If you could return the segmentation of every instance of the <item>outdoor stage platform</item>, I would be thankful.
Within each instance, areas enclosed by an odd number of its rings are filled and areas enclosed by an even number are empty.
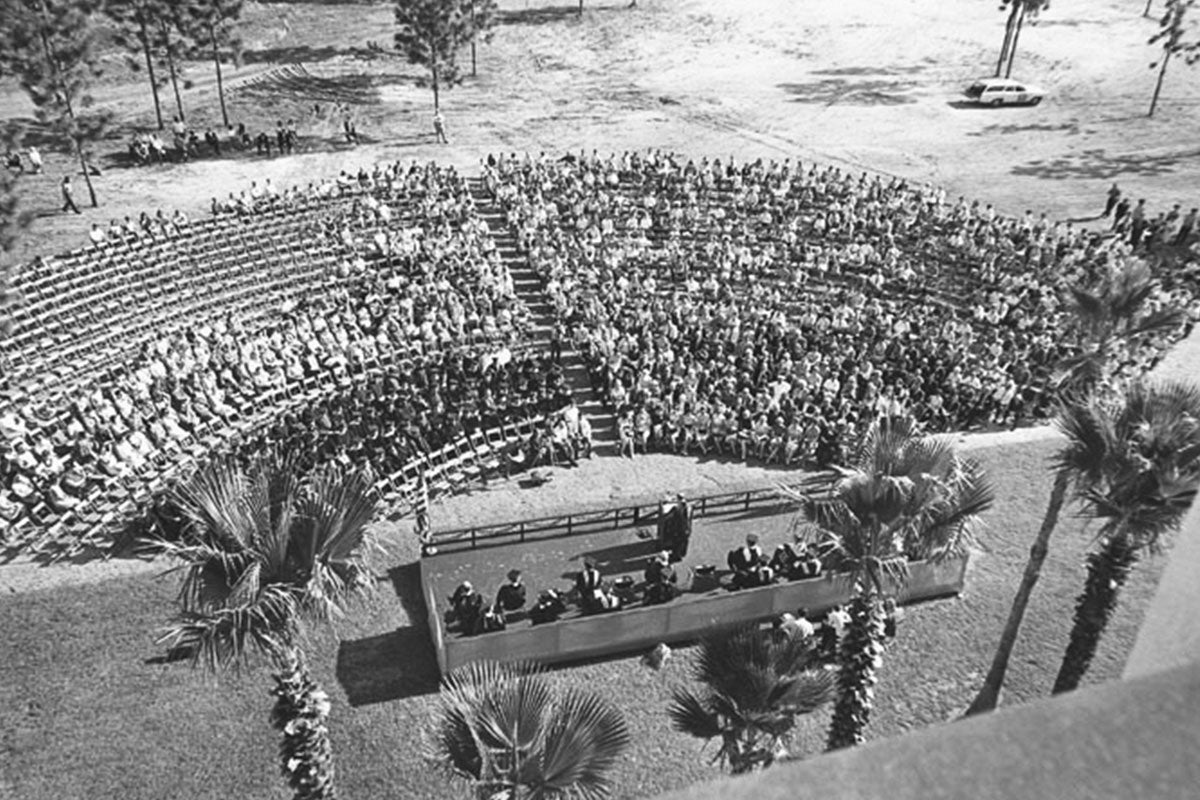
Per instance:
[[[540,591],[550,588],[569,591],[585,557],[593,559],[606,582],[629,575],[639,585],[648,559],[662,548],[656,537],[660,496],[620,506],[590,509],[557,516],[434,532],[434,547],[421,558],[420,570],[430,629],[442,674],[478,659],[529,660],[550,663],[649,649],[657,644],[696,640],[712,629],[741,622],[767,620],[803,607],[813,616],[849,599],[850,585],[833,574],[736,592],[727,591],[726,553],[754,532],[767,555],[790,537],[795,512],[772,486],[714,495],[688,497],[695,514],[688,556],[676,566],[683,594],[669,604],[645,606],[638,602],[618,612],[585,616],[573,607],[559,621],[535,626],[526,620],[517,621],[504,631],[465,637],[443,623],[448,598],[462,581],[470,581],[489,603],[510,569],[521,569],[531,606]],[[934,563],[912,562],[907,583],[896,592],[903,603],[956,594],[963,588],[966,558]],[[828,484],[828,475],[812,475],[797,487],[807,491],[822,491]],[[696,566],[716,565],[713,575],[696,574]]]

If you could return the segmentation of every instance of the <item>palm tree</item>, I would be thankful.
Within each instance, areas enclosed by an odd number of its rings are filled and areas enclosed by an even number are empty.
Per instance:
[[[377,505],[368,476],[327,466],[301,480],[294,460],[271,453],[254,458],[244,467],[231,458],[217,460],[178,487],[172,496],[186,524],[180,541],[155,541],[153,546],[181,563],[171,571],[182,571],[178,616],[157,640],[171,651],[189,653],[193,664],[215,671],[242,665],[254,655],[264,655],[278,666],[277,696],[282,686],[309,687],[288,704],[300,715],[276,724],[284,733],[283,765],[298,799],[333,797],[332,764],[310,765],[292,763],[287,739],[306,726],[318,740],[326,735],[322,714],[319,726],[300,722],[311,715],[300,711],[323,703],[309,675],[299,647],[303,625],[311,621],[328,621],[343,614],[352,599],[369,594],[373,587],[368,555],[376,545],[367,527]],[[302,752],[328,754],[328,744],[317,743]],[[295,779],[294,773],[326,774],[329,778]]]
[[[1163,306],[1158,302],[1159,284],[1146,262],[1132,259],[1118,262],[1092,287],[1069,286],[1066,303],[1076,340],[1076,352],[1063,360],[1059,366],[1058,390],[1084,395],[1113,378],[1122,367],[1129,366],[1123,358],[1136,353],[1155,338],[1171,334],[1185,322],[1186,314],[1179,306]]]
[[[1087,516],[1100,521],[1099,550],[1088,555],[1086,585],[1077,600],[1070,640],[1053,689],[1055,694],[1075,689],[1086,672],[1118,600],[1118,594],[1143,551],[1157,552],[1163,536],[1177,528],[1190,508],[1200,484],[1200,391],[1194,385],[1178,382],[1155,384],[1134,382],[1119,396],[1095,400],[1080,412],[1086,459],[1074,467],[1079,477],[1075,493]]]
[[[608,797],[613,786],[607,776],[631,740],[623,717],[611,703],[597,695],[573,688],[556,692],[546,675],[534,664],[481,661],[462,666],[443,679],[439,709],[429,760],[472,783],[474,796],[480,800],[554,800],[565,797],[598,800]]]
[[[908,559],[918,558],[936,560],[965,552],[979,516],[993,505],[993,489],[980,464],[957,454],[948,438],[920,435],[911,417],[884,417],[874,422],[858,443],[850,468],[836,468],[840,475],[827,498],[790,495],[800,504],[804,530],[840,562],[840,575],[854,587],[848,610],[851,619],[841,642],[837,697],[827,743],[830,750],[861,743],[871,710],[874,687],[884,648],[884,597],[891,587],[906,580]]]
[[[1090,447],[1092,418],[1087,409],[1093,395],[1112,383],[1121,364],[1113,365],[1119,354],[1135,352],[1153,338],[1174,331],[1186,318],[1179,307],[1156,307],[1157,282],[1144,262],[1131,260],[1116,263],[1095,287],[1071,287],[1067,305],[1073,317],[1076,352],[1061,362],[1057,388],[1060,404],[1055,424],[1068,440],[1050,464],[1055,477],[1049,501],[983,686],[966,712],[967,716],[995,709],[999,702],[1007,670],[1023,618],[1049,549],[1049,543],[1077,470],[1084,467],[1094,455]]]
[[[329,698],[309,676],[299,651],[291,648],[282,654],[280,671],[273,676],[276,684],[272,693],[277,699],[271,714],[271,725],[281,733],[280,756],[284,774],[297,800],[333,797],[335,772],[327,724],[330,707]]]
[[[771,766],[776,759],[784,755],[798,717],[813,711],[830,701],[834,694],[834,674],[817,666],[812,643],[799,637],[777,638],[755,626],[741,626],[703,639],[693,671],[694,678],[705,686],[703,695],[684,688],[676,688],[668,712],[675,729],[707,741],[720,736],[721,746],[713,759],[729,766],[733,775]]]

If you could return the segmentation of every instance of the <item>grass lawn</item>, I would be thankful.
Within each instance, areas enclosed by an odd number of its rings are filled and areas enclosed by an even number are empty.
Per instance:
[[[214,678],[180,663],[158,663],[152,632],[170,615],[175,581],[143,574],[85,586],[67,586],[11,595],[0,606],[0,626],[5,644],[0,685],[0,795],[32,800],[96,797],[139,799],[214,797],[259,798],[287,796],[274,761],[276,739],[268,724],[270,671],[261,666]],[[422,736],[435,706],[436,669],[421,615],[416,569],[409,556],[395,555],[375,601],[328,631],[315,631],[307,648],[315,675],[334,698],[332,725],[342,795],[348,798],[442,798],[467,795],[422,761]],[[884,663],[870,736],[879,737],[946,720],[966,706],[984,673],[1050,487],[1043,463],[1054,444],[1042,442],[977,450],[998,486],[998,501],[972,563],[964,596],[911,608]],[[648,671],[635,655],[556,669],[554,679],[599,691],[620,705],[633,731],[635,743],[615,774],[619,797],[642,797],[715,776],[708,748],[669,729],[665,711],[672,687],[686,680],[691,648],[677,650],[662,672]],[[1014,656],[1006,701],[1010,703],[1047,695],[1069,630],[1072,597],[1082,584],[1082,555],[1090,540],[1080,519],[1069,516],[1061,524]],[[1161,560],[1140,564],[1091,673],[1092,683],[1117,677],[1159,573]],[[828,715],[822,712],[803,724],[794,751],[805,755],[820,751]]]

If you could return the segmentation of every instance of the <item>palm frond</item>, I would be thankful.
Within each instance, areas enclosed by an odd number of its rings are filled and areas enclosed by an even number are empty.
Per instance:
[[[553,709],[547,725],[544,750],[540,761],[540,780],[533,785],[533,798],[579,797],[583,800],[600,800],[609,796],[612,786],[608,774],[629,745],[631,737],[624,719],[616,708],[595,694],[570,688]]]
[[[1170,334],[1187,322],[1187,316],[1182,309],[1174,308],[1164,308],[1152,312],[1128,325],[1123,332],[1127,339],[1136,340],[1161,334]]]
[[[234,551],[249,547],[256,527],[253,516],[242,500],[246,485],[245,477],[233,458],[216,459],[187,480],[180,483],[172,490],[171,497],[185,521],[185,534],[195,538],[219,541],[227,550]]]
[[[218,608],[202,612],[183,611],[175,622],[162,631],[156,642],[170,650],[183,650],[191,653],[192,665],[201,665],[215,671],[243,664],[253,652],[265,655],[275,655],[290,642],[294,636],[295,602],[291,594],[278,587],[266,587],[250,604]]]
[[[1101,478],[1101,466],[1114,447],[1115,435],[1107,418],[1103,415],[1094,399],[1085,402],[1068,404],[1061,408],[1055,424],[1066,437],[1068,443],[1051,458],[1051,467],[1055,470],[1066,470],[1084,486],[1092,485]]]
[[[836,671],[821,669],[811,669],[794,674],[780,684],[780,691],[772,698],[772,702],[798,713],[810,713],[832,701],[836,695]]]
[[[707,740],[722,735],[723,731],[719,716],[711,710],[701,698],[685,688],[677,687],[673,691],[672,700],[668,708],[668,714],[673,728],[694,737]]]

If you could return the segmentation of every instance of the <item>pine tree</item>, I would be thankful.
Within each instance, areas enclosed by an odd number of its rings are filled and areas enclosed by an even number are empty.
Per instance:
[[[495,23],[497,19],[499,10],[496,0],[463,0],[468,10],[468,14],[472,32],[470,41],[471,47],[471,77],[477,76],[476,44],[481,38],[485,43],[491,40]]]
[[[162,66],[161,56],[156,58],[152,48],[153,34],[158,28],[157,14],[161,6],[144,0],[108,0],[104,5],[104,12],[117,26],[112,30],[113,40],[128,51],[127,64],[136,72],[142,67],[138,57],[143,58],[151,89],[158,129],[162,130],[164,126],[158,89],[159,81],[155,69],[156,65]]]
[[[7,311],[8,306],[15,300],[16,294],[13,288],[16,266],[9,258],[19,236],[28,226],[33,217],[28,210],[22,209],[17,188],[19,176],[5,168],[0,174],[0,337],[8,334],[11,323]],[[17,138],[6,133],[3,137],[3,145],[6,152],[14,151],[20,146]]]
[[[1000,77],[1003,72],[1005,78],[1011,76],[1017,46],[1024,21],[1027,17],[1033,19],[1043,10],[1049,6],[1049,0],[1001,0],[1001,10],[1008,10],[1009,14],[1005,25],[1005,35],[995,73],[995,77]]]
[[[435,111],[440,108],[440,90],[453,87],[462,80],[457,63],[457,54],[462,45],[472,40],[475,32],[470,16],[470,0],[396,0],[395,18],[397,26],[395,37],[396,48],[413,64],[429,68]]]
[[[84,144],[102,134],[107,120],[105,115],[82,113],[93,104],[87,88],[99,72],[95,49],[96,32],[92,22],[100,13],[100,0],[2,0],[0,26],[0,75],[14,75],[34,104],[38,118],[69,140],[83,172],[92,207],[98,206]]]
[[[1160,30],[1149,40],[1149,44],[1159,44],[1163,51],[1161,59],[1151,64],[1150,69],[1159,69],[1148,116],[1152,117],[1155,111],[1168,65],[1173,56],[1180,55],[1184,57],[1186,63],[1190,65],[1200,58],[1200,40],[1189,42],[1185,40],[1187,11],[1194,5],[1194,0],[1167,0],[1164,14],[1160,21]]]
[[[180,18],[180,27],[196,45],[196,49],[205,51],[213,59],[223,123],[228,128],[230,123],[224,91],[222,67],[222,52],[228,49],[236,65],[240,63],[241,41],[235,26],[243,10],[243,0],[190,0],[183,8]]]

